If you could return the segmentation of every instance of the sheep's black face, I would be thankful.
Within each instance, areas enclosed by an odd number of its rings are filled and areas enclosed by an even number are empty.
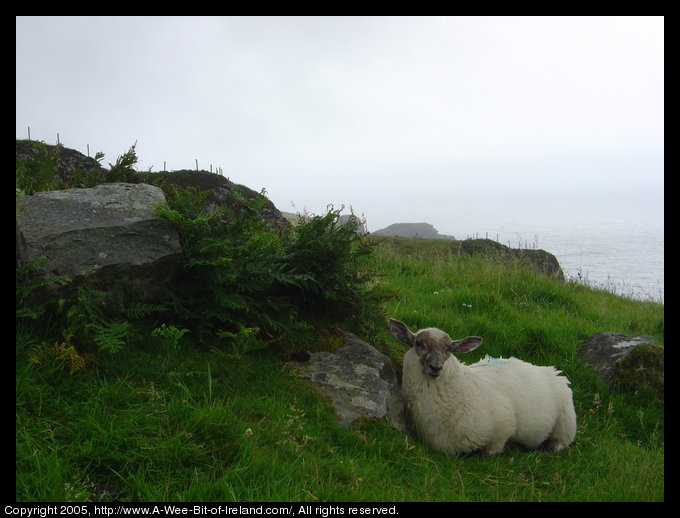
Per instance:
[[[441,331],[432,329],[420,331],[416,336],[414,342],[414,348],[422,366],[424,374],[432,378],[437,378],[442,372],[444,364],[450,357],[449,347],[451,340],[447,334]]]

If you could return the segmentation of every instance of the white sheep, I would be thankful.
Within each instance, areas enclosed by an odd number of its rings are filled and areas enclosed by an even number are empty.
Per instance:
[[[404,357],[402,388],[408,413],[419,436],[436,450],[452,454],[480,451],[490,455],[500,454],[509,440],[530,449],[541,448],[557,452],[569,446],[576,434],[576,418],[569,381],[553,367],[536,366],[515,358],[501,359],[486,358],[472,365],[462,364],[453,354],[468,352],[478,347],[483,340],[479,337],[467,337],[460,340],[452,340],[447,333],[435,328],[425,328],[413,334],[401,321],[389,319],[389,329],[396,338],[411,347]]]

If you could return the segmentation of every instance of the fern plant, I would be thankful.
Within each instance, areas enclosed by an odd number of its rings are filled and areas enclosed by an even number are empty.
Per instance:
[[[69,374],[72,375],[85,367],[87,363],[85,357],[78,352],[74,345],[66,342],[55,342],[53,345],[46,342],[41,342],[30,347],[27,354],[27,361],[34,364],[43,365],[52,362],[60,362],[69,369]]]
[[[215,212],[207,207],[208,192],[174,187],[166,191],[169,207],[159,207],[157,213],[172,222],[179,233],[186,259],[185,276],[178,284],[173,310],[184,319],[184,325],[197,330],[197,338],[225,344],[228,349],[243,352],[291,338],[309,337],[318,325],[335,325],[366,318],[375,320],[381,318],[381,300],[366,288],[372,275],[365,267],[364,258],[372,253],[372,247],[356,230],[356,224],[339,225],[339,211],[330,209],[327,215],[307,218],[295,228],[275,229],[262,218],[261,211],[265,198],[246,199],[234,191],[232,201]]]
[[[138,161],[138,157],[136,153],[136,141],[128,150],[127,152],[119,156],[114,164],[109,164],[110,168],[107,174],[106,179],[107,182],[125,182],[136,183],[140,181],[140,176],[134,168],[134,166]]]
[[[63,183],[59,177],[58,172],[57,151],[59,146],[49,147],[44,143],[36,141],[31,143],[34,153],[31,157],[21,157],[16,159],[16,188],[27,195],[31,195],[41,191],[59,189],[63,188]]]
[[[68,167],[60,166],[60,155],[65,148],[60,144],[53,146],[37,141],[25,142],[25,145],[30,146],[32,153],[27,156],[21,156],[16,159],[16,191],[26,195],[31,195],[42,191],[57,190],[69,188],[83,188],[92,187],[101,183],[103,179],[98,167],[86,167],[82,169],[72,169]],[[129,162],[125,158],[130,151],[119,158],[121,165],[117,167],[117,172],[125,168]],[[103,159],[103,153],[97,152],[93,160],[98,163]],[[134,146],[130,150],[134,151]]]
[[[178,328],[173,325],[166,325],[164,322],[160,327],[156,327],[151,333],[151,337],[158,337],[159,339],[167,349],[177,349],[180,341],[185,334],[190,332],[190,329]]]
[[[304,219],[295,227],[277,229],[261,215],[268,200],[263,195],[247,198],[236,189],[231,192],[229,202],[216,210],[208,201],[209,191],[163,184],[168,206],[157,207],[157,214],[173,223],[179,234],[185,258],[183,277],[161,306],[139,302],[125,303],[117,294],[79,288],[71,299],[60,302],[59,314],[63,319],[62,334],[66,342],[81,348],[94,347],[98,352],[119,353],[141,329],[135,323],[159,312],[168,312],[174,329],[192,329],[192,337],[198,342],[227,348],[240,354],[294,338],[312,337],[317,326],[333,326],[349,322],[361,326],[380,319],[381,298],[370,290],[372,273],[365,268],[365,258],[372,253],[372,247],[356,230],[355,222],[345,225],[339,224],[339,212],[330,208],[327,214]],[[26,294],[39,286],[29,285],[27,270],[17,273],[17,316],[36,318],[47,312],[44,306],[26,304]],[[140,181],[142,176],[133,169],[137,159],[134,145],[111,166],[107,181]],[[47,185],[47,179],[54,177],[56,164],[45,148],[43,164],[45,172],[38,183],[29,183],[23,173],[29,162],[21,162],[17,169],[17,187],[28,193]],[[173,337],[156,325],[156,338],[177,345],[181,336]],[[18,206],[23,191],[17,190]]]
[[[207,209],[207,192],[194,189],[173,189],[167,193],[169,208],[159,206],[158,214],[172,222],[178,231],[186,258],[185,279],[179,282],[173,309],[195,328],[202,339],[210,338],[232,344],[260,340],[264,343],[303,327],[301,323],[286,317],[296,311],[285,295],[286,287],[301,285],[311,279],[308,274],[294,271],[288,262],[283,234],[269,227],[260,214],[260,200],[247,200],[234,192],[234,203],[211,213]]]
[[[112,354],[120,352],[128,343],[135,326],[129,320],[137,321],[142,320],[152,314],[166,311],[166,307],[159,304],[150,304],[133,301],[126,304],[124,295],[120,289],[113,289],[110,293],[83,287],[78,287],[73,298],[61,302],[65,323],[62,333],[66,341],[75,343],[82,347],[94,344],[97,350]]]
[[[69,279],[63,276],[34,276],[35,272],[39,269],[40,264],[46,261],[46,257],[42,256],[35,261],[29,264],[16,268],[16,318],[29,318],[36,320],[45,313],[48,302],[38,297],[33,297],[33,294],[42,287],[47,286],[56,282],[62,282]]]
[[[297,306],[307,312],[314,312],[319,319],[344,323],[350,323],[364,331],[368,331],[383,323],[382,304],[388,298],[387,294],[376,290],[373,282],[374,274],[367,266],[375,245],[367,240],[366,236],[358,231],[360,221],[351,217],[347,223],[340,224],[340,211],[331,206],[325,215],[303,217],[301,223],[295,227],[294,236],[288,247],[288,262],[296,272],[304,272],[312,280],[294,292]]]
[[[87,324],[86,327],[93,335],[93,340],[100,350],[109,353],[117,353],[126,345],[128,334],[130,330],[130,323],[126,321],[111,321],[102,323],[95,322]]]

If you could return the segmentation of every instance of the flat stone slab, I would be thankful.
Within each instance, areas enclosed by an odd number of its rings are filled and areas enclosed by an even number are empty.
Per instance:
[[[337,411],[341,425],[348,427],[357,419],[364,416],[385,419],[394,428],[404,431],[403,401],[397,377],[389,358],[355,335],[345,332],[345,340],[342,346],[333,352],[323,352],[311,353],[308,361],[301,362],[295,361],[287,363],[296,369],[322,392],[330,398]]]
[[[155,216],[156,205],[167,203],[161,188],[145,184],[113,183],[86,189],[78,188],[38,193],[23,197],[16,217],[17,265],[30,264],[43,255],[46,259],[38,269],[46,277],[58,275],[70,279],[74,285],[85,283],[97,289],[107,289],[115,283],[127,284],[142,292],[154,293],[164,284],[169,284],[182,265],[182,250],[177,233],[170,223]],[[53,289],[59,289],[60,284],[56,283]]]

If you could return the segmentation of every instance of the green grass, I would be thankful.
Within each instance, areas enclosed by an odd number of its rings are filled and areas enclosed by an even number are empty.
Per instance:
[[[379,274],[375,282],[396,295],[385,304],[386,316],[400,319],[413,328],[437,326],[454,336],[479,335],[485,339],[481,348],[461,358],[470,363],[484,355],[515,356],[536,363],[555,365],[571,379],[579,425],[575,443],[568,450],[555,454],[511,448],[498,457],[465,456],[451,457],[433,451],[414,437],[392,430],[382,421],[364,419],[348,430],[337,426],[332,406],[268,349],[238,356],[207,351],[190,342],[190,332],[179,349],[161,350],[155,341],[135,341],[118,354],[98,353],[96,363],[72,375],[58,358],[38,364],[27,362],[29,347],[50,337],[55,330],[39,330],[23,321],[17,324],[16,363],[16,497],[18,501],[82,501],[90,499],[133,501],[660,501],[664,499],[664,406],[643,390],[619,393],[602,384],[576,357],[577,343],[594,332],[611,331],[651,334],[663,345],[664,305],[635,301],[577,284],[556,281],[508,263],[477,257],[460,257],[437,244],[424,253],[409,240],[410,252],[385,241],[368,264]],[[386,333],[375,344],[392,356],[398,369],[405,350]]]

